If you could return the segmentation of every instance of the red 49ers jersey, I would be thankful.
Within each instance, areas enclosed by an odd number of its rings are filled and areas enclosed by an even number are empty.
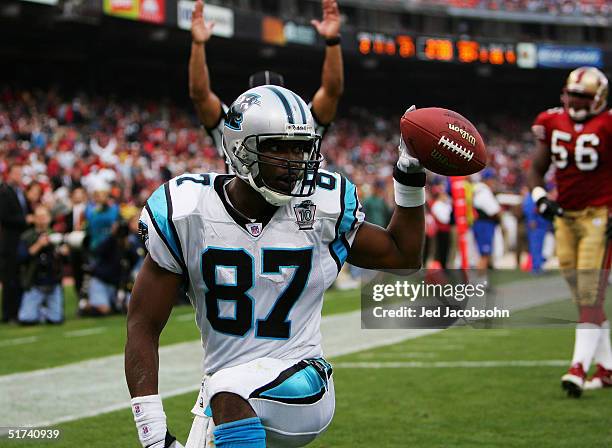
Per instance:
[[[556,108],[540,113],[532,127],[533,135],[549,147],[552,161],[556,169],[555,174],[558,192],[558,202],[564,208],[570,210],[580,210],[590,206],[612,206],[612,110],[605,111],[581,123],[574,122],[563,108]]]

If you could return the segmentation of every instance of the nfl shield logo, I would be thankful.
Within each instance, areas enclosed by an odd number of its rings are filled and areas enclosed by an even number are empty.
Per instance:
[[[247,229],[252,236],[257,237],[261,234],[262,228],[262,224],[260,223],[250,223],[246,225]]]
[[[313,228],[315,217],[316,206],[311,200],[307,200],[293,207],[296,215],[296,221],[300,230],[312,230]]]

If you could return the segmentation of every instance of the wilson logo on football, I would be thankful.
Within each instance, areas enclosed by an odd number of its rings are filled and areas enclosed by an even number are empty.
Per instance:
[[[473,135],[456,125],[451,123],[448,123],[448,125],[449,129],[458,133],[466,140],[473,145],[477,144],[476,143],[476,139]]]

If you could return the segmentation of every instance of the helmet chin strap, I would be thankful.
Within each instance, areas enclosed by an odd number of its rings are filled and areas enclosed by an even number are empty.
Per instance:
[[[272,205],[279,207],[285,205],[291,201],[292,197],[275,192],[266,187],[261,187],[257,186],[253,178],[252,173],[248,173],[248,179],[250,186],[263,196],[266,201]]]

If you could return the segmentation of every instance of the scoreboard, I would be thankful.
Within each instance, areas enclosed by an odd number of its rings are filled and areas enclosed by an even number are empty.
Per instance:
[[[390,56],[408,59],[414,58],[420,60],[447,62],[466,64],[478,63],[496,65],[517,65],[516,44],[505,42],[496,42],[491,40],[454,38],[430,36],[412,36],[404,34],[393,35],[381,33],[359,32],[357,36],[358,51],[364,55],[372,55]]]

